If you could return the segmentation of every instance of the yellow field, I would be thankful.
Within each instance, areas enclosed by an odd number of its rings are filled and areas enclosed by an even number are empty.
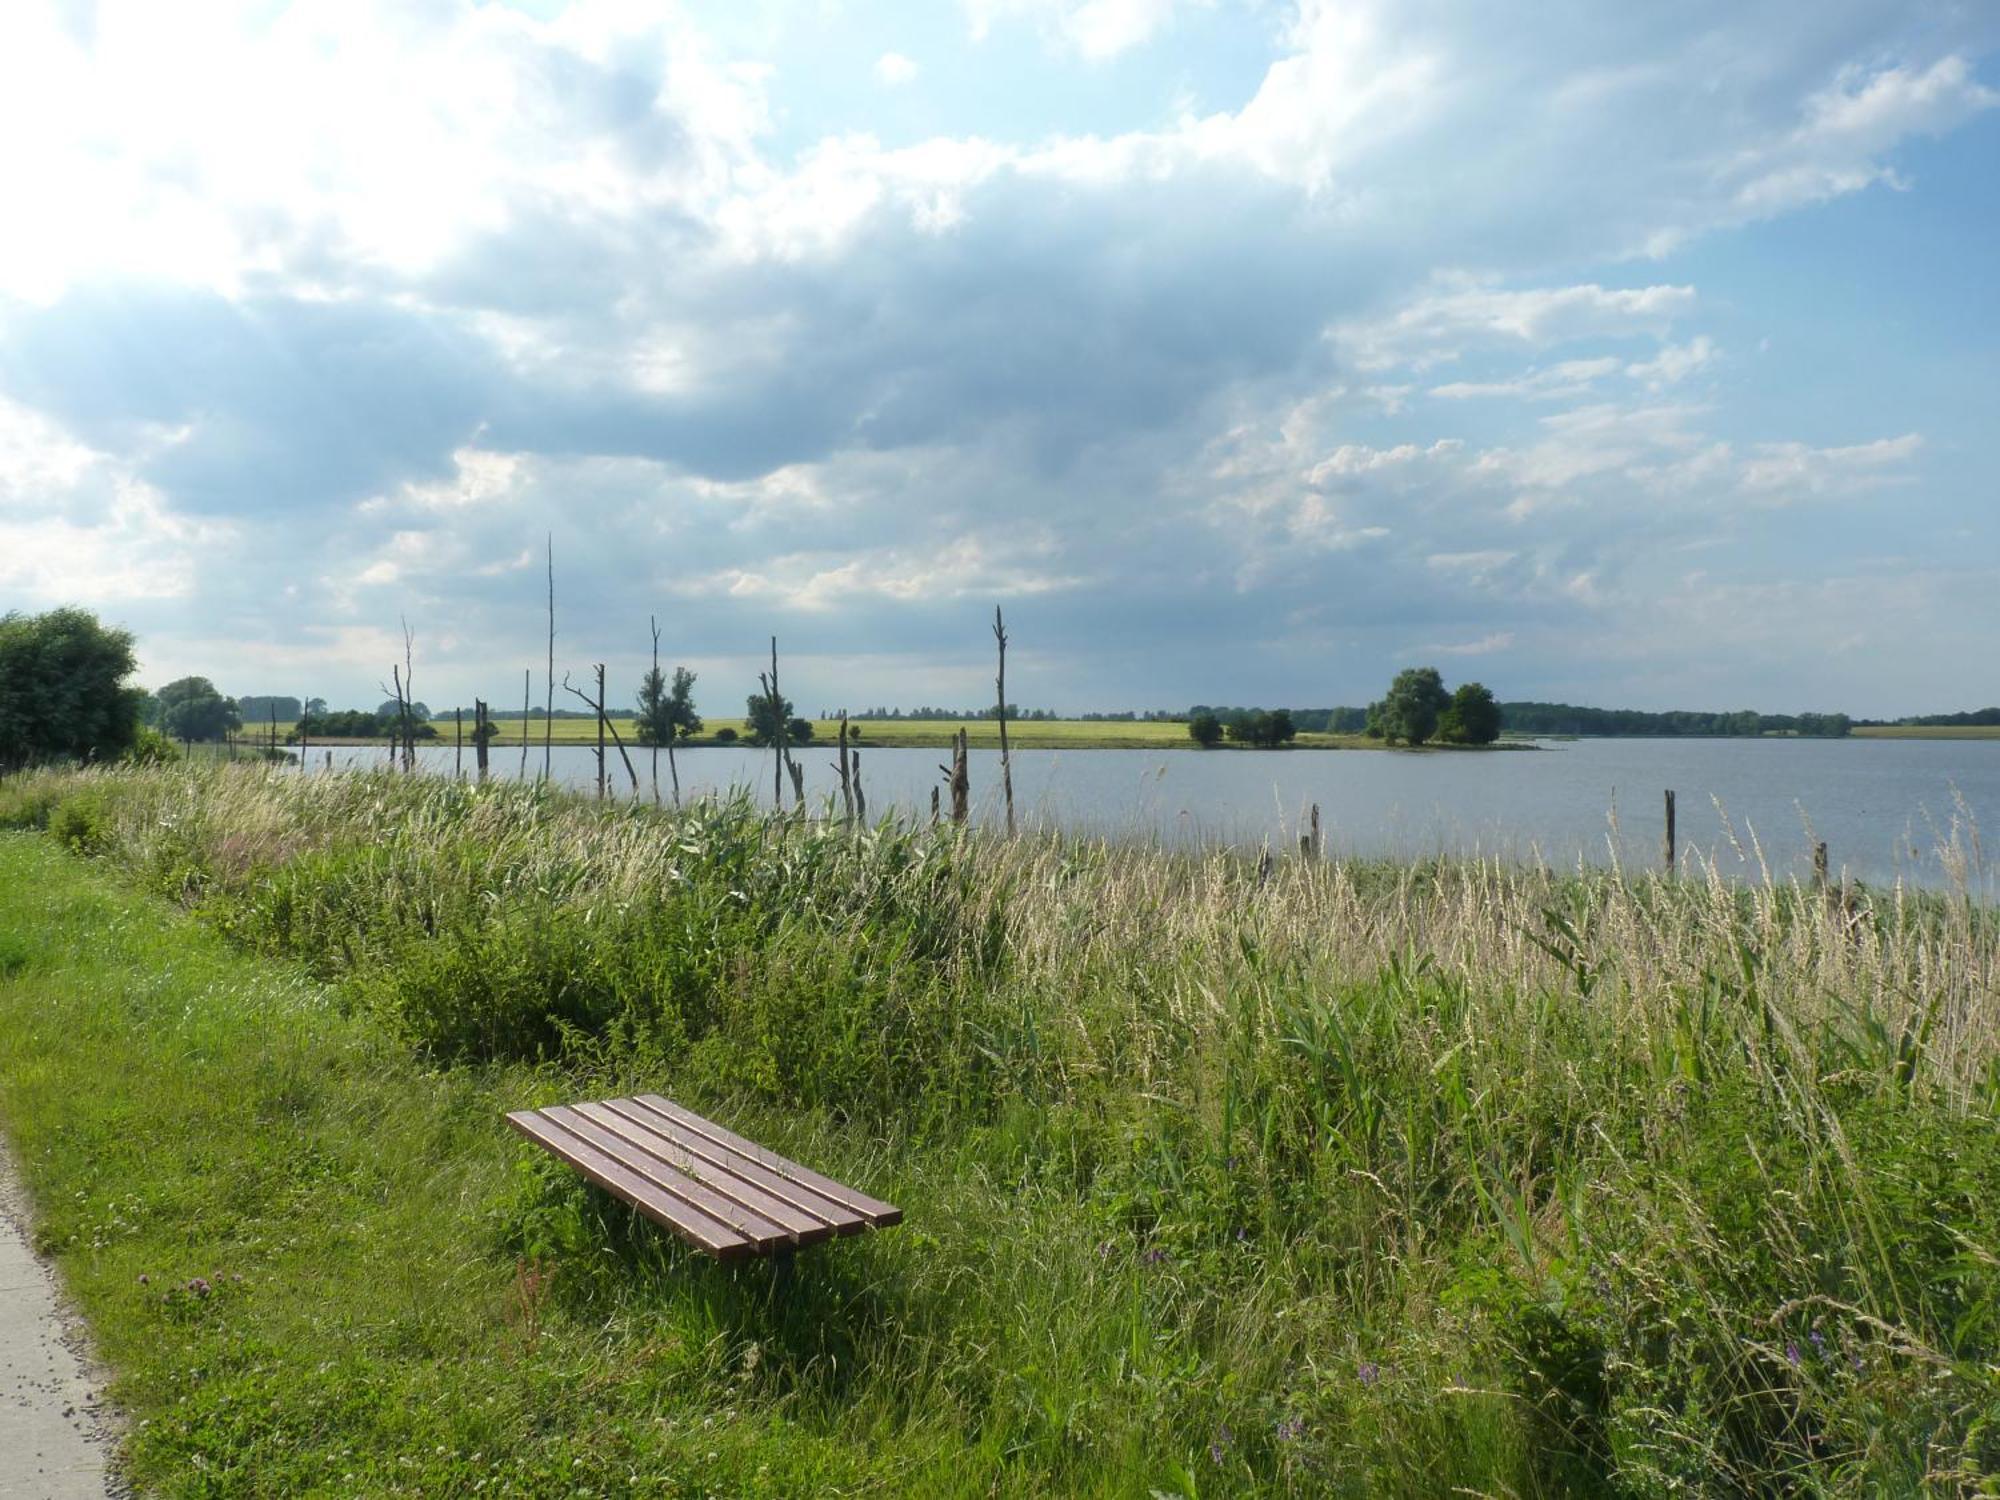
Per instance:
[[[1009,745],[1024,749],[1195,749],[1185,723],[1059,720],[1009,722]],[[960,727],[966,728],[972,747],[998,748],[998,724],[990,720],[944,721],[850,720],[850,732],[859,731],[859,747],[944,747]],[[595,723],[587,719],[557,719],[552,737],[555,744],[595,744]],[[1298,747],[1327,749],[1370,748],[1377,744],[1360,736],[1299,734]],[[521,720],[500,721],[493,747],[520,746]],[[740,719],[708,719],[706,732],[693,744],[713,744],[715,731],[725,726],[747,736],[746,726]],[[838,736],[838,721],[814,719],[814,745],[832,744]],[[629,748],[637,744],[637,723],[626,717],[615,721]],[[443,744],[452,743],[454,723],[448,719],[431,721]],[[542,744],[543,727],[539,719],[528,722],[530,743]]]
[[[1880,726],[1876,727],[1856,727],[1850,731],[1854,737],[1903,739],[2000,739],[2000,726]]]

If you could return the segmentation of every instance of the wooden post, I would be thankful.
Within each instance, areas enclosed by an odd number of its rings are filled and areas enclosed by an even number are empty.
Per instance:
[[[269,743],[269,749],[275,754],[278,742],[275,706],[275,696],[268,705],[269,715],[269,729],[268,733]]]
[[[996,685],[1002,779],[1007,833],[1011,838],[1016,830],[1007,724],[1007,704],[1005,684],[1005,660],[1008,641],[1000,607],[996,605],[993,631],[997,642],[998,666]]]
[[[849,728],[847,712],[843,710],[839,715],[837,769],[839,780],[845,821],[850,824],[854,823],[855,811],[849,745]]]
[[[463,745],[462,722],[462,706],[454,706],[454,778],[462,781],[462,757]]]
[[[953,759],[950,771],[951,815],[954,824],[963,826],[969,817],[969,769],[968,732],[962,727],[955,737]]]
[[[930,823],[934,827],[940,822],[940,797],[939,788],[935,785],[930,788]]]
[[[1828,890],[1830,878],[1828,846],[1823,840],[1814,844],[1814,878],[1816,887],[1822,891]]]
[[[1676,792],[1669,788],[1664,794],[1664,812],[1663,861],[1666,871],[1671,876],[1677,869],[1676,830]]]
[[[489,731],[491,727],[486,704],[483,699],[476,699],[475,758],[478,782],[485,783],[489,775]]]
[[[793,785],[795,796],[795,805],[802,812],[805,805],[805,796],[803,780],[803,768],[787,754],[785,761],[785,766]]]
[[[521,759],[519,779],[525,782],[528,762],[531,682],[531,669],[524,669],[524,691],[523,710],[521,722]]]
[[[865,794],[862,782],[858,748],[851,754],[851,764],[856,821],[863,826],[867,824]]]
[[[298,728],[300,767],[303,775],[307,768],[307,754],[309,746],[308,712],[306,706],[310,700],[302,696],[300,717]]]

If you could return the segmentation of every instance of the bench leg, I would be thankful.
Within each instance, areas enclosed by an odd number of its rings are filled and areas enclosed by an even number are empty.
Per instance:
[[[772,1266],[771,1289],[774,1301],[781,1301],[789,1295],[793,1277],[794,1248],[788,1246],[774,1251],[770,1258]]]

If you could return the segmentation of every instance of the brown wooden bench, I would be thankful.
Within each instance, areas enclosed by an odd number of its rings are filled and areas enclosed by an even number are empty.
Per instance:
[[[720,1260],[788,1253],[798,1246],[901,1222],[900,1210],[781,1157],[656,1094],[508,1113],[509,1124],[601,1187]]]

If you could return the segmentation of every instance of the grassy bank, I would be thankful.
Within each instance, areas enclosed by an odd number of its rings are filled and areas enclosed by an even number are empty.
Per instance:
[[[1565,1495],[1970,1493],[2000,1469],[2000,1043],[1994,915],[1968,902],[1462,866],[1279,865],[1085,844],[769,823],[734,805],[681,814],[379,775],[301,778],[245,767],[23,778],[0,784],[0,837],[0,1108],[42,1204],[42,1228],[121,1370],[137,1473],[168,1492],[726,1493]],[[904,1206],[904,1227],[802,1254],[790,1289],[690,1256],[506,1134],[502,1108],[643,1083]]]
[[[1198,749],[1183,723],[1166,722],[1061,720],[1053,721],[1009,721],[1009,745],[1019,749]],[[870,720],[849,722],[859,747],[939,748],[947,746],[960,727],[965,729],[973,748],[998,749],[998,724],[990,720],[946,721]],[[1377,749],[1383,745],[1362,735],[1299,733],[1293,747],[1324,749]],[[596,745],[595,722],[587,719],[557,719],[550,742],[559,745]],[[522,720],[496,721],[498,732],[491,742],[496,754],[510,747],[518,757],[521,746]],[[747,731],[742,720],[709,719],[705,733],[682,748],[716,745],[715,731],[728,726],[742,737]],[[815,748],[829,747],[838,737],[836,720],[813,720]],[[619,718],[616,725],[629,750],[638,751],[637,721]],[[456,727],[450,718],[429,721],[443,745],[451,745]],[[543,744],[543,725],[531,720],[526,727],[531,747]],[[332,738],[321,743],[371,743]],[[293,725],[279,724],[280,737],[290,733]]]
[[[2000,739],[2000,726],[1984,725],[1905,726],[1900,725],[1859,726],[1850,731],[1853,736],[1863,738],[1985,740]]]

